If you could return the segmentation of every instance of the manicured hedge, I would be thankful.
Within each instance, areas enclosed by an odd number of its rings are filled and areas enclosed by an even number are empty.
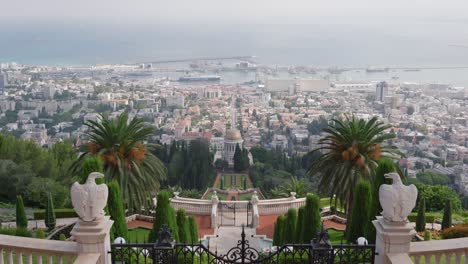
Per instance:
[[[58,218],[67,218],[78,217],[78,216],[74,210],[75,209],[55,209],[55,217]],[[37,220],[41,220],[45,219],[45,210],[43,209],[39,209],[41,210],[35,210],[34,213],[34,219]]]
[[[426,223],[434,223],[435,219],[435,216],[431,215],[427,215],[426,213]],[[417,218],[417,215],[416,214],[412,214],[408,216],[408,220],[411,222],[416,222]]]
[[[0,228],[0,234],[7,235],[25,237],[32,237],[32,234],[28,229],[24,228]]]
[[[455,226],[448,228],[444,229],[441,234],[444,239],[459,238],[468,237],[468,223],[464,224],[456,225]]]

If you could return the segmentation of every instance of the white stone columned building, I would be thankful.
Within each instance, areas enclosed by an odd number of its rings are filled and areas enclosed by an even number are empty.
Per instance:
[[[231,167],[232,166],[233,166],[234,162],[233,160],[235,152],[236,147],[237,143],[242,150],[243,146],[243,140],[241,136],[240,131],[236,129],[230,129],[226,131],[226,132],[224,140],[223,159],[227,161]]]

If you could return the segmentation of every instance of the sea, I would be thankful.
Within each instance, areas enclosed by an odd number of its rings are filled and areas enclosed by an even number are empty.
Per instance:
[[[141,24],[95,23],[84,21],[47,22],[43,21],[8,22],[2,21],[0,25],[0,62],[16,62],[24,64],[55,65],[59,66],[131,63],[204,57],[254,56],[257,63],[266,65],[293,66],[377,68],[392,67],[425,67],[429,68],[462,67],[454,69],[429,69],[418,71],[393,70],[380,73],[368,73],[364,71],[356,71],[346,72],[335,78],[345,81],[397,79],[401,81],[416,82],[450,83],[454,85],[468,87],[468,26],[462,23],[442,22],[416,22],[408,24],[389,21],[388,23],[338,23],[284,24],[279,21],[275,24]],[[246,79],[254,78],[247,74]]]

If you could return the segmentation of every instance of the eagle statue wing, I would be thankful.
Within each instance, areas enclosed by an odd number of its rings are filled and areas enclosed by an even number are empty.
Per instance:
[[[71,190],[71,199],[73,207],[80,218],[82,218],[85,216],[86,210],[85,206],[88,204],[87,197],[88,199],[87,191],[83,188],[85,187],[77,182],[76,182],[72,185]]]
[[[418,191],[415,185],[412,184],[408,186],[405,186],[404,191],[406,193],[401,194],[403,205],[401,215],[402,213],[401,217],[406,218],[411,212],[415,207],[418,193]]]
[[[390,220],[393,216],[394,212],[393,190],[393,185],[384,184],[380,186],[379,191],[379,201],[383,210],[381,213],[383,217],[387,219],[390,218]]]
[[[98,218],[105,215],[104,208],[105,208],[107,204],[108,192],[108,188],[106,184],[99,184],[101,185],[97,185],[98,197],[100,199],[96,199],[95,202],[96,203],[95,205],[97,209],[99,209],[98,215],[97,218]]]

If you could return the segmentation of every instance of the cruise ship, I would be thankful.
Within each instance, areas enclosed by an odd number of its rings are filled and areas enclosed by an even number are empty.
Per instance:
[[[205,76],[184,76],[179,78],[178,81],[181,82],[198,82],[215,81],[220,81],[221,79],[221,77],[216,75],[207,75]]]

